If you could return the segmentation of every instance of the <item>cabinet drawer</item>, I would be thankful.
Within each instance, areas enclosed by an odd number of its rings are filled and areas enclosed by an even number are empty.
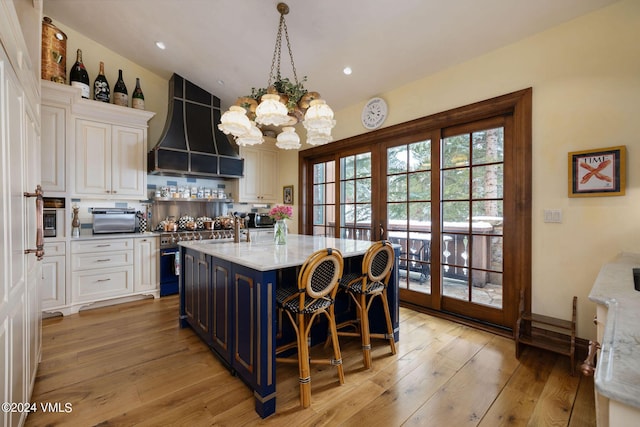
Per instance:
[[[47,242],[44,244],[45,256],[54,256],[65,255],[66,251],[65,246],[65,242],[63,241],[59,241],[61,242]]]
[[[133,249],[133,239],[112,239],[110,240],[93,240],[72,242],[72,253],[105,252],[131,250]]]
[[[71,259],[73,271],[108,268],[126,266],[133,266],[133,251],[129,250],[127,251],[118,251],[98,253],[86,253],[74,254]]]
[[[124,296],[133,292],[133,267],[124,267],[124,268],[89,270],[77,272],[73,272],[73,302],[81,301],[98,300],[108,297]]]

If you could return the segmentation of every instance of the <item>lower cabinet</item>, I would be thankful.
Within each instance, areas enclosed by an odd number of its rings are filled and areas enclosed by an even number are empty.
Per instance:
[[[152,236],[135,238],[91,239],[71,242],[71,254],[70,258],[71,270],[71,300],[66,307],[69,313],[77,312],[79,308],[90,303],[135,295],[148,295],[159,297],[158,251],[158,237]]]
[[[66,253],[64,240],[57,242],[45,242],[45,255],[42,261],[42,282],[40,296],[41,294],[41,306],[42,310],[47,310],[59,307],[63,307],[66,303]]]
[[[94,301],[112,297],[124,296],[133,293],[133,239],[115,239],[111,240],[96,240],[71,242],[72,286],[72,302],[78,302]]]
[[[260,287],[256,271],[187,248],[183,250],[183,279],[181,297],[183,326],[189,325],[221,358],[231,369],[251,385],[257,386],[259,382],[257,365],[259,357],[268,357],[260,354],[257,344],[268,338],[258,336],[274,329],[268,325],[260,325],[260,317],[271,313],[271,301],[269,289],[275,285],[272,280]]]

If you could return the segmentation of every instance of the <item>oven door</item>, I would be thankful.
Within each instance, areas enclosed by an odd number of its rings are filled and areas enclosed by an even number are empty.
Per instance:
[[[179,248],[165,248],[160,250],[160,297],[164,296],[176,294],[179,292],[179,277],[180,271],[179,262]]]

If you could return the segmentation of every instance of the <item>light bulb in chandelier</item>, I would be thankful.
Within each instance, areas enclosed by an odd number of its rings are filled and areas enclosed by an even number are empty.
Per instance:
[[[297,149],[301,147],[300,140],[298,135],[293,127],[288,126],[282,128],[282,131],[277,137],[276,147],[283,149]]]
[[[320,129],[316,130],[307,130],[307,136],[306,143],[312,145],[323,145],[329,143],[334,139],[331,135],[331,129]]]
[[[281,126],[290,122],[290,118],[288,115],[288,109],[280,100],[279,94],[267,94],[262,96],[261,101],[256,110],[256,123],[263,125],[268,125]]]
[[[219,129],[226,134],[231,134],[235,137],[247,134],[251,131],[251,123],[249,119],[246,115],[246,112],[244,108],[237,106],[232,106],[221,116],[221,122],[218,126]]]
[[[306,111],[303,123],[305,128],[308,130],[332,129],[335,125],[334,114],[331,108],[327,105],[325,101],[321,99],[315,99],[310,102],[310,106]]]
[[[240,136],[236,137],[235,142],[240,146],[247,146],[261,144],[264,140],[262,133],[257,127],[254,122],[251,122],[251,127],[249,132]]]

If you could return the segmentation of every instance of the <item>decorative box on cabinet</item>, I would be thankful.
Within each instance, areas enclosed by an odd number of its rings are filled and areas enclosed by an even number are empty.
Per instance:
[[[277,149],[266,141],[265,143],[258,147],[240,147],[240,155],[244,160],[244,177],[238,180],[238,202],[247,203],[273,203],[277,202],[279,193],[277,185],[278,181],[278,158]]]

